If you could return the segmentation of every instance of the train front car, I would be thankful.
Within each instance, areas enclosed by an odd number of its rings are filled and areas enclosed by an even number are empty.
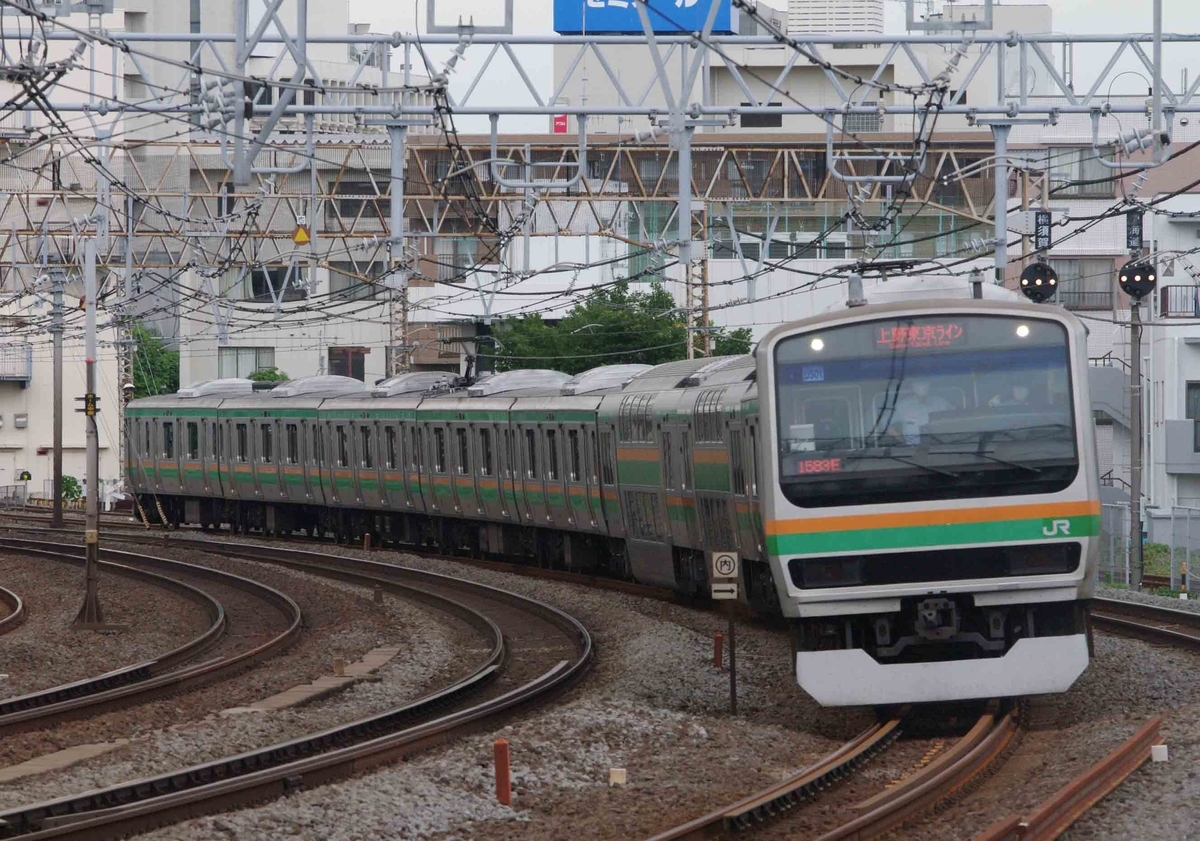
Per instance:
[[[1052,693],[1067,690],[1088,664],[1086,605],[1092,595],[1100,506],[1083,325],[1067,312],[1015,302],[948,300],[858,307],[809,319],[772,331],[756,351],[763,422],[777,445],[763,457],[765,530],[772,569],[784,613],[795,626],[797,676],[801,687],[824,705],[889,704]]]

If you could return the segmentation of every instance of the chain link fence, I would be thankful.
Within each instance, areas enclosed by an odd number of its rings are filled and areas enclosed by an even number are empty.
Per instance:
[[[1174,590],[1181,589],[1190,570],[1200,569],[1200,508],[1177,506],[1165,511],[1155,510],[1153,515],[1148,514],[1147,537],[1143,552],[1144,584],[1151,586],[1167,585]],[[1128,585],[1131,581],[1130,532],[1130,507],[1128,503],[1103,504],[1101,516],[1100,557],[1097,569],[1098,583]]]
[[[0,486],[0,508],[24,508],[28,500],[28,492],[26,484],[18,484]]]
[[[1188,571],[1195,569],[1200,558],[1200,508],[1175,506],[1171,508],[1169,527],[1165,540],[1168,557],[1160,560],[1155,552],[1156,567],[1151,570],[1148,562],[1147,572],[1160,575],[1168,574],[1171,589],[1179,590]]]
[[[1100,556],[1097,568],[1097,582],[1107,584],[1122,584],[1128,586],[1131,578],[1129,533],[1130,529],[1130,505],[1117,503],[1102,505],[1101,517]],[[1200,537],[1200,522],[1198,525],[1198,537]]]

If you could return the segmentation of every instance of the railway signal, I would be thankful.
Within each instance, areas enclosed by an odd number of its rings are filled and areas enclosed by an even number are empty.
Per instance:
[[[1132,259],[1122,267],[1118,275],[1119,286],[1130,298],[1130,368],[1130,420],[1131,454],[1130,476],[1131,494],[1131,588],[1141,591],[1143,566],[1141,488],[1143,456],[1142,409],[1141,342],[1142,326],[1140,308],[1141,301],[1154,290],[1157,282],[1157,270],[1154,265],[1140,256],[1140,249],[1131,250]],[[1126,221],[1131,230],[1127,232],[1127,239],[1131,242],[1142,235],[1140,217],[1129,216]]]
[[[1040,259],[1026,267],[1020,275],[1020,290],[1028,299],[1035,303],[1043,303],[1053,297],[1058,287],[1058,278],[1056,272],[1044,259]]]

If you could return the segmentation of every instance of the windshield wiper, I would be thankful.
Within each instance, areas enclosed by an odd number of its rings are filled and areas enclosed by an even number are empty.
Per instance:
[[[970,450],[950,451],[940,450],[930,454],[937,455],[972,455],[1014,468],[1039,475],[1043,469],[997,457],[987,452],[980,450]]]
[[[886,459],[895,461],[900,463],[921,468],[930,472],[935,473],[956,479],[960,477],[958,473],[907,459],[897,455],[889,453],[885,454],[850,454],[843,457],[848,460],[879,459]]]

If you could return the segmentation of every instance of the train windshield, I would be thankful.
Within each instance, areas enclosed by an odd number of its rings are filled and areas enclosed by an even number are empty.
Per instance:
[[[780,480],[785,497],[800,507],[819,507],[1056,492],[1073,482],[1078,466],[1067,333],[1064,325],[1048,320],[992,316],[955,315],[906,317],[829,328],[781,340],[775,351]]]

